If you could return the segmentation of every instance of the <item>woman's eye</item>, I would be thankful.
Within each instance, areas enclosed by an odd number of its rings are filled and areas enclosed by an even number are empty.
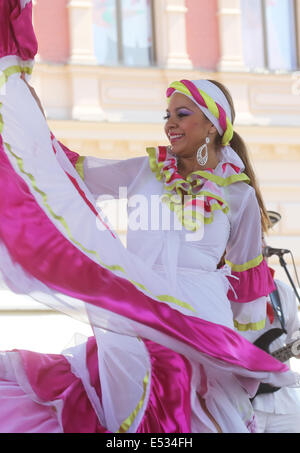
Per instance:
[[[177,116],[178,118],[182,118],[188,116],[190,116],[186,113],[178,113]],[[164,120],[168,120],[171,116],[172,115],[168,114],[163,117]]]

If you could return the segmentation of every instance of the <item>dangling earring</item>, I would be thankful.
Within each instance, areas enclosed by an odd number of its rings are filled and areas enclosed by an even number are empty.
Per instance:
[[[206,139],[206,143],[204,144],[198,149],[197,154],[197,160],[200,166],[205,166],[208,160],[208,144],[210,143],[210,139],[208,136]],[[205,151],[204,156],[202,153],[204,149]]]

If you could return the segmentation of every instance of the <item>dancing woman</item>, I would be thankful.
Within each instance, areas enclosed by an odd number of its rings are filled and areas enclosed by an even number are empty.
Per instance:
[[[55,355],[19,350],[2,352],[0,356],[0,432],[133,432],[164,433],[203,432],[246,433],[255,431],[255,420],[249,397],[254,396],[260,380],[278,386],[299,384],[298,377],[286,367],[242,338],[234,329],[259,329],[264,323],[267,297],[273,284],[261,254],[261,223],[265,213],[246,155],[239,155],[241,141],[233,131],[234,110],[229,94],[221,85],[206,80],[173,82],[167,92],[166,132],[171,146],[147,149],[148,156],[122,161],[82,158],[59,143],[51,132],[22,74],[28,79],[36,51],[36,42],[31,23],[31,0],[0,0],[1,89],[0,186],[2,196],[0,203],[0,277],[3,285],[18,293],[26,294],[47,305],[89,323],[95,334],[84,343]],[[126,249],[95,202],[102,195],[114,197],[128,196],[128,233]],[[136,229],[136,203],[143,205],[144,222]],[[218,263],[226,250],[226,265],[218,270]],[[153,208],[153,200],[160,201],[159,210]]]

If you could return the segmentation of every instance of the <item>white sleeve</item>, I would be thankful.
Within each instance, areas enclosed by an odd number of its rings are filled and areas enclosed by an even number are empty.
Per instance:
[[[83,175],[84,181],[90,191],[94,196],[96,198],[101,195],[109,195],[118,198],[122,198],[126,197],[126,193],[129,194],[132,186],[137,177],[147,163],[147,157],[140,157],[123,160],[116,160],[104,159],[93,157],[85,157],[83,160]]]
[[[248,330],[261,330],[265,325],[267,302],[269,295],[275,288],[272,276],[266,262],[263,257],[262,252],[262,234],[260,210],[254,189],[240,185],[232,189],[231,200],[231,232],[226,251],[226,263],[231,267],[231,275],[236,278],[230,278],[231,289],[228,293],[234,318],[234,323],[237,330],[244,332]]]
[[[71,150],[61,142],[57,142],[78,173],[84,181],[90,192],[96,200],[101,195],[108,195],[117,198],[126,198],[126,192],[128,195],[137,178],[146,165],[150,164],[147,156],[133,158],[122,160],[105,159],[96,157],[89,157],[81,156],[76,152]],[[51,138],[55,139],[53,133]]]
[[[238,208],[233,222],[231,222],[231,232],[226,251],[226,258],[227,264],[229,264],[233,271],[244,271],[256,267],[262,260],[262,238],[261,219],[259,207],[254,190],[249,190],[243,200],[237,200],[240,204]]]

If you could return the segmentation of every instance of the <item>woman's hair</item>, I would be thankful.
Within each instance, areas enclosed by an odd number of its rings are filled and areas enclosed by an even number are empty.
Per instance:
[[[234,132],[230,145],[239,156],[243,162],[245,167],[244,173],[249,177],[250,181],[250,185],[254,188],[260,209],[261,214],[262,228],[263,232],[267,232],[270,225],[270,221],[263,199],[252,164],[250,160],[250,157],[245,143],[238,133]],[[214,80],[208,80],[217,86],[224,94],[230,106],[232,115],[232,124],[234,124],[235,116],[235,110],[232,98],[230,93],[226,87],[222,84]],[[222,147],[222,138],[218,133],[216,140],[216,145]]]

